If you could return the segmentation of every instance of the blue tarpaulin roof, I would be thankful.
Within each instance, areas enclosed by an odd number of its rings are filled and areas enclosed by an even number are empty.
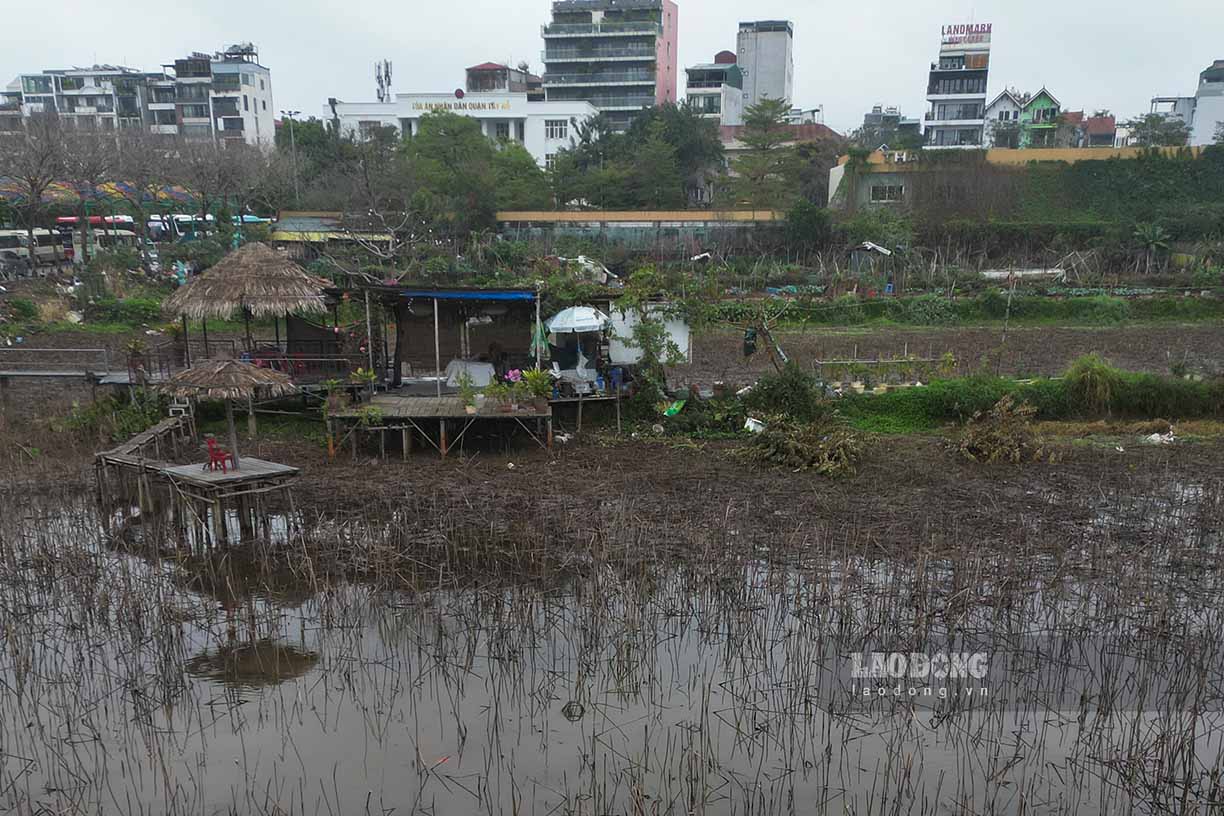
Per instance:
[[[533,301],[536,296],[535,292],[528,290],[402,290],[401,295],[406,298],[414,298],[444,300],[505,301]]]

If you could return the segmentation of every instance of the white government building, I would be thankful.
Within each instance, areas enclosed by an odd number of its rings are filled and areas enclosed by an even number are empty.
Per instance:
[[[389,95],[388,101],[357,103],[330,101],[323,111],[324,119],[338,122],[341,133],[365,140],[378,128],[392,126],[405,138],[418,133],[421,118],[431,111],[447,111],[477,119],[484,134],[490,139],[520,142],[542,167],[549,167],[556,153],[570,145],[576,126],[597,114],[597,109],[587,101],[544,101],[540,79],[519,69],[491,63],[467,69],[466,88],[447,93],[410,93]]]

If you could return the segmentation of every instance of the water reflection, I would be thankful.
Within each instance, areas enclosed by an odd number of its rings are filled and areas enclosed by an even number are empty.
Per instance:
[[[294,645],[266,639],[251,643],[235,643],[205,651],[185,661],[184,669],[191,676],[215,682],[232,688],[249,689],[276,685],[305,675],[319,664],[319,654]]]

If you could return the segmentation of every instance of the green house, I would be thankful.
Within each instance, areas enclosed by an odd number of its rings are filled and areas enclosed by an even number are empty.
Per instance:
[[[1020,121],[1021,128],[1020,137],[1020,148],[1056,147],[1058,131],[1061,121],[1061,103],[1044,87],[1025,102],[1021,110]]]

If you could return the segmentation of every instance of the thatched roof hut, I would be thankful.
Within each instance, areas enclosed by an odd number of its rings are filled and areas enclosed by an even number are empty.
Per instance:
[[[206,362],[175,374],[160,387],[173,396],[187,396],[202,399],[221,400],[244,399],[255,396],[279,397],[297,393],[297,388],[286,374],[267,368],[262,368],[234,359]]]
[[[212,267],[184,285],[164,302],[163,310],[193,320],[230,319],[239,314],[255,318],[276,317],[291,313],[326,313],[324,289],[331,286],[330,282],[311,275],[290,259],[261,243],[250,243],[228,254]]]
[[[297,392],[297,388],[286,374],[233,359],[207,362],[177,373],[159,387],[173,396],[224,401],[235,470],[239,467],[237,437],[233,414],[233,399],[248,399],[248,416],[251,436],[256,435],[252,401],[255,396],[268,397],[286,396]]]

